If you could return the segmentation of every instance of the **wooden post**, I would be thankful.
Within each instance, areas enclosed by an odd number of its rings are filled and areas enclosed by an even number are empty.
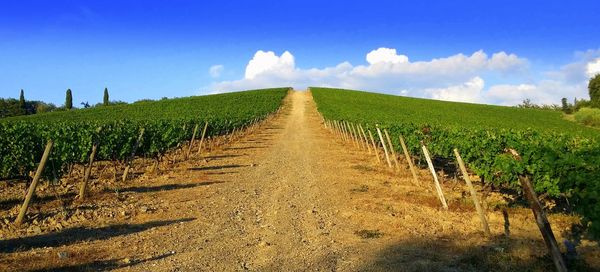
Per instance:
[[[126,165],[122,178],[122,182],[125,182],[127,179],[129,171],[131,167],[131,161],[134,159],[137,149],[141,143],[142,139],[143,141],[143,135],[145,130],[143,127],[140,131],[140,133],[133,147],[132,151],[130,155],[126,160]]]
[[[441,201],[443,208],[447,210],[448,208],[443,192],[436,173],[431,159],[428,151],[425,145],[422,145],[422,149],[425,156],[431,173],[433,177],[437,193],[440,201]]]
[[[381,158],[380,160],[379,155],[376,144],[375,143],[373,136],[370,130],[368,130],[369,135],[373,148],[378,163],[381,163]]]
[[[189,147],[186,154],[186,159],[188,158],[191,152],[192,147],[195,140],[198,128],[198,124],[196,124],[194,128],[192,137],[190,141]]]
[[[351,128],[351,132],[354,146],[357,148],[360,148],[359,144],[357,139],[358,139],[353,123],[349,123],[349,127]]]
[[[361,132],[358,125],[355,125],[356,131],[357,132],[359,145],[361,149],[366,149],[365,144],[364,146],[365,142],[364,140]]]
[[[98,142],[95,142],[92,147],[91,153],[89,159],[88,165],[86,169],[85,170],[83,180],[82,180],[79,192],[79,199],[82,200],[85,198],[87,185],[92,169],[94,160],[97,150],[98,146]]]
[[[567,271],[566,265],[564,261],[547,217],[539,201],[528,176],[519,176],[519,180],[523,188],[523,192],[527,199],[534,215],[536,223],[542,235],[546,245],[551,254],[556,269],[560,272]],[[521,157],[516,150],[512,149],[506,150],[517,160],[521,160]]]
[[[393,167],[390,160],[388,153],[388,148],[387,150],[386,144],[384,140],[380,129],[378,125],[376,125],[376,129],[381,143],[383,147],[387,163],[389,167],[389,168],[393,168]]]
[[[23,205],[22,205],[17,218],[14,223],[16,226],[20,226],[25,216],[31,200],[35,192],[35,190],[43,172],[46,163],[48,159],[52,149],[53,145],[53,141],[49,140],[45,148],[44,152],[37,169],[31,184],[30,185],[26,196]]]
[[[203,130],[201,137],[201,138],[198,150],[198,154],[200,154],[201,153],[204,140],[205,137],[208,124],[208,121],[206,121]]]
[[[359,124],[359,127],[364,138],[365,142],[365,144],[369,153],[370,155],[371,153],[371,149],[369,141],[363,128],[362,125]]]
[[[479,199],[473,186],[466,168],[462,159],[459,153],[458,149],[454,148],[454,152],[464,179],[470,192],[473,201],[475,205],[475,207],[480,219],[484,233],[487,237],[491,235],[488,223],[486,217],[482,208],[480,205]]]
[[[396,168],[396,170],[400,170],[398,159],[396,154],[388,132],[387,129],[384,129],[384,133],[386,137],[387,141],[389,145],[393,160],[395,164]]]
[[[402,149],[409,166],[411,172],[414,180],[414,184],[417,185],[419,184],[418,178],[413,162],[406,145],[404,139],[402,135],[399,136],[399,137]]]
[[[529,177],[525,176],[520,176],[519,180],[523,188],[523,191],[527,198],[534,215],[536,222],[546,244],[550,252],[557,271],[567,271],[566,265],[563,259],[559,248],[549,222],[546,215],[530,182]]]
[[[346,122],[344,122],[346,121],[342,122],[343,133],[345,137],[344,136],[345,141],[349,141],[350,139],[347,126],[346,127]]]

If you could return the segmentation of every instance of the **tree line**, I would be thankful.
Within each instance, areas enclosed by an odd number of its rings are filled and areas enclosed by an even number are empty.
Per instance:
[[[0,118],[33,114],[57,111],[70,110],[74,108],[73,103],[73,94],[71,89],[67,89],[65,96],[65,102],[63,106],[57,106],[52,103],[48,103],[41,101],[29,100],[31,101],[26,100],[24,92],[22,88],[20,91],[19,99],[9,98],[0,98]],[[79,103],[84,108],[103,106],[108,106],[118,104],[123,104],[126,102],[118,101],[110,101],[109,91],[105,87],[103,95],[103,102],[92,106],[87,101]]]

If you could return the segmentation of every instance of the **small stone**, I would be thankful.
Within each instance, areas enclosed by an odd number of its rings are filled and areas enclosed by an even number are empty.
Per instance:
[[[129,258],[125,258],[120,261],[124,264],[130,264],[131,263],[131,259]]]
[[[58,252],[57,254],[60,259],[64,259],[69,257],[69,253],[68,252],[60,251],[62,252]]]
[[[142,206],[140,209],[140,211],[145,213],[146,212],[149,210],[147,206]]]

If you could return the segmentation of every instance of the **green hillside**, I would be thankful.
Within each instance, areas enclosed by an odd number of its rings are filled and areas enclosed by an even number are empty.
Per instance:
[[[600,137],[600,131],[592,128],[586,127],[570,121],[564,120],[561,112],[535,109],[526,109],[511,107],[431,100],[349,90],[322,88],[310,88],[321,112],[326,116],[333,116],[344,119],[369,122],[376,120],[383,123],[407,122],[422,125],[449,125],[460,128],[515,129],[523,130],[530,129],[538,131],[548,131],[593,137]]]

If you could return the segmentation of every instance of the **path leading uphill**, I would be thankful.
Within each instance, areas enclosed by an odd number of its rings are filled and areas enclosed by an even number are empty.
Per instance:
[[[0,267],[9,270],[21,270],[14,264],[27,260],[27,267],[44,269],[146,271],[359,271],[367,270],[384,271],[489,270],[491,266],[500,270],[552,266],[540,256],[546,252],[528,211],[523,209],[511,216],[512,262],[497,262],[508,258],[504,242],[493,239],[482,239],[477,218],[459,186],[449,181],[446,187],[451,211],[441,210],[435,196],[429,188],[430,180],[425,170],[419,173],[423,187],[412,186],[409,172],[394,173],[376,162],[371,155],[337,139],[323,126],[310,93],[293,91],[286,98],[281,112],[259,130],[200,159],[190,161],[158,178],[137,182],[138,187],[130,197],[149,205],[141,212],[132,212],[130,216],[118,216],[107,225],[88,224],[68,234],[47,234],[56,241],[50,248],[43,248],[44,240],[21,251],[1,252]],[[496,236],[504,232],[502,213],[496,212],[489,215],[492,231]],[[558,229],[570,222],[553,222]],[[142,188],[162,188],[156,190]]]

